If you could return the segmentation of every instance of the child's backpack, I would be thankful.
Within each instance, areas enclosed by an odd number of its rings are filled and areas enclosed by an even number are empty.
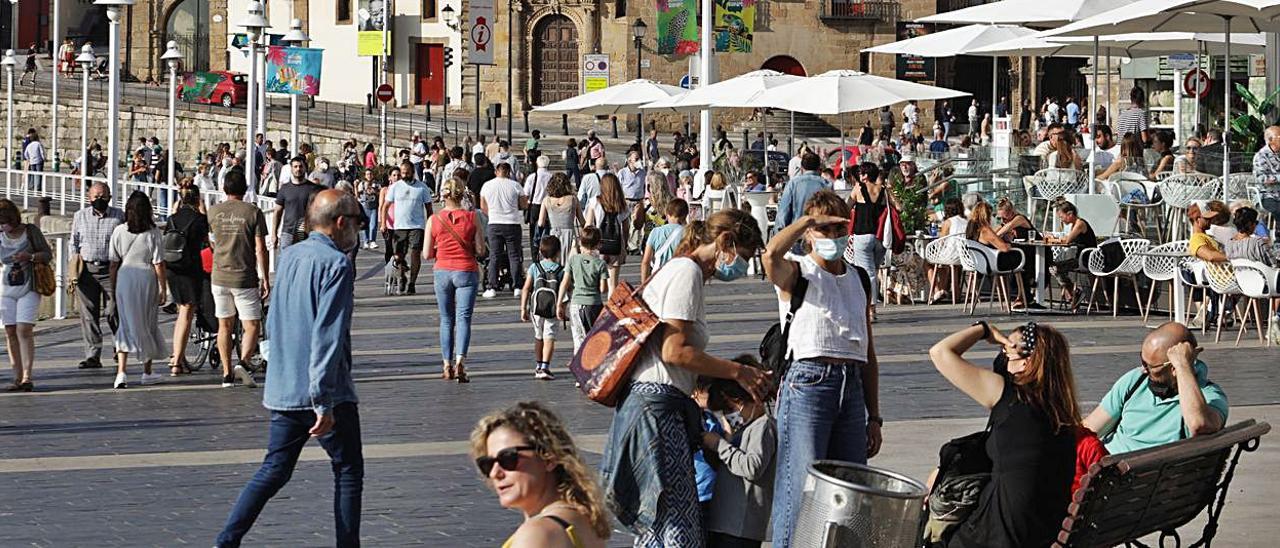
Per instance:
[[[537,272],[537,276],[534,281],[530,302],[532,313],[540,318],[553,319],[557,318],[557,304],[559,281],[564,268],[558,266],[548,271],[543,268],[539,262],[535,262],[534,266]]]

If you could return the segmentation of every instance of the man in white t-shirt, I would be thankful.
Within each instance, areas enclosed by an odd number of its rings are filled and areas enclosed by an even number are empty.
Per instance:
[[[422,139],[420,132],[415,131],[413,134],[413,141],[410,150],[410,155],[409,160],[414,171],[414,178],[419,181],[423,180],[423,175],[424,161],[428,152],[427,145]]]
[[[407,285],[404,289],[410,295],[416,294],[416,283],[421,266],[422,250],[424,249],[426,220],[430,214],[433,196],[429,187],[418,179],[402,178],[401,168],[392,167],[389,171],[388,181],[393,181],[387,191],[385,199],[388,204],[394,206],[393,254],[401,260],[407,259],[410,269]]]
[[[495,166],[496,178],[484,183],[480,193],[480,209],[489,217],[486,233],[490,255],[488,266],[488,275],[489,287],[483,294],[484,299],[496,297],[496,289],[499,283],[499,266],[500,258],[505,251],[515,291],[515,296],[519,298],[520,289],[523,285],[523,278],[521,239],[522,210],[528,207],[528,197],[520,183],[511,179],[511,166],[505,162]]]
[[[1100,173],[1110,167],[1116,157],[1114,148],[1115,144],[1110,126],[1103,124],[1096,126],[1095,133],[1094,146],[1097,150],[1092,153],[1096,159],[1095,172]]]
[[[597,158],[594,163],[595,171],[587,174],[583,176],[579,184],[577,195],[579,202],[584,209],[589,207],[596,199],[600,194],[600,182],[603,175],[609,172],[606,158]]]
[[[477,142],[472,146],[471,152],[474,156],[474,154],[484,154],[486,147],[486,138],[484,135],[480,135]]]
[[[540,154],[536,149],[531,149],[529,155],[534,156],[534,162],[537,167],[536,171],[528,175],[525,179],[523,191],[529,200],[526,219],[529,225],[529,233],[531,249],[531,257],[537,257],[539,242],[546,230],[538,225],[541,204],[547,193],[547,188],[553,174],[549,169],[550,160],[548,156]]]

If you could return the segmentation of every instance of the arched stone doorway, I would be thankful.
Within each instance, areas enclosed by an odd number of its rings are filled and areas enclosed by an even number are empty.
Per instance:
[[[165,29],[167,38],[177,42],[177,47],[183,58],[181,71],[200,71],[209,70],[210,64],[209,30],[206,22],[209,20],[209,0],[182,0],[170,10]],[[159,53],[163,53],[165,44],[161,43]]]
[[[543,18],[536,23],[533,34],[532,65],[532,105],[544,105],[575,96],[580,93],[579,74],[579,42],[577,28],[569,18],[560,14],[552,14]]]
[[[792,57],[784,55],[779,55],[768,59],[760,68],[777,71],[784,74],[789,74],[804,77],[808,75],[801,63]]]

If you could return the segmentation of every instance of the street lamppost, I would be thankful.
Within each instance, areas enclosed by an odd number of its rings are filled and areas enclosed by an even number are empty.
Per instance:
[[[248,5],[246,17],[237,25],[246,30],[249,51],[250,71],[247,90],[246,119],[245,173],[246,181],[250,182],[250,192],[256,195],[256,180],[254,141],[255,134],[254,113],[257,94],[256,88],[258,78],[257,49],[257,41],[260,35],[270,24],[264,16],[263,5],[256,0],[252,0]]]
[[[6,194],[11,193],[12,185],[13,157],[13,72],[16,62],[14,58],[15,53],[13,49],[7,49],[0,63],[3,68],[7,79],[6,108],[7,106],[6,139],[7,139],[5,164],[6,176]]]
[[[442,134],[448,134],[448,115],[450,103],[449,96],[449,82],[448,73],[453,63],[452,58],[452,54],[453,48],[447,45],[443,48],[445,51],[444,68],[444,72],[442,76],[443,92],[443,103],[442,107],[443,115]],[[441,16],[447,28],[454,30],[458,30],[458,22],[456,12],[451,5],[447,4],[441,9]]]
[[[168,91],[169,101],[168,140],[167,174],[168,178],[166,192],[171,213],[176,208],[174,204],[176,137],[176,79],[178,66],[183,57],[178,50],[176,41],[168,41],[166,52],[161,56],[161,60],[166,62],[169,70],[169,87]]]
[[[108,144],[107,183],[111,195],[116,195],[115,186],[119,180],[119,87],[120,80],[119,69],[119,22],[121,9],[133,5],[135,0],[96,0],[93,4],[104,6],[109,22],[109,52],[108,113],[107,117],[108,127]],[[122,206],[127,198],[124,192],[119,192]]]
[[[82,103],[81,124],[82,128],[80,144],[80,171],[81,181],[80,188],[81,198],[80,203],[84,203],[84,199],[87,191],[87,177],[91,175],[90,168],[91,160],[88,150],[88,135],[87,131],[88,115],[89,74],[95,61],[95,57],[92,45],[84,44],[81,49],[81,53],[75,59],[82,69]]]
[[[641,19],[637,19],[633,25],[632,30],[636,51],[636,57],[637,79],[642,78],[642,60],[641,60],[643,40],[647,32],[647,26]],[[637,113],[637,144],[643,144],[643,113]]]
[[[297,18],[293,18],[290,24],[290,30],[283,38],[284,42],[292,46],[300,46],[305,42],[309,41],[309,37],[303,29],[303,22]],[[298,135],[298,96],[292,93],[289,95],[290,101],[290,143],[294,151],[299,150]]]

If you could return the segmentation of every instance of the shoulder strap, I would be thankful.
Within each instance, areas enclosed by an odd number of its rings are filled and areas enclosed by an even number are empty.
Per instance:
[[[1147,374],[1142,374],[1138,376],[1137,380],[1127,391],[1122,401],[1121,408],[1121,412],[1127,403],[1140,387],[1143,381],[1147,379]]]
[[[462,248],[470,253],[478,260],[475,252],[470,245],[469,245],[460,237],[452,226],[450,221],[447,215],[437,215],[435,217],[444,219],[443,225],[450,235]]]
[[[563,529],[568,529],[571,525],[569,522],[557,516],[550,514],[542,516],[553,521],[560,525]]]

